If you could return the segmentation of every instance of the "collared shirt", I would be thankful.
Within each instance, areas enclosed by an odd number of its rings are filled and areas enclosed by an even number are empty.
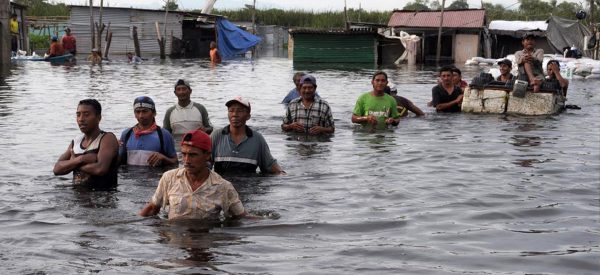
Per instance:
[[[181,107],[178,103],[171,107],[166,111],[163,123],[164,128],[173,134],[178,135],[182,135],[190,131],[195,130],[202,126],[206,129],[209,134],[212,131],[213,127],[208,116],[208,113],[203,105],[192,101],[186,106]]]
[[[292,89],[288,93],[282,101],[282,103],[287,104],[291,101],[295,99],[300,97],[300,94],[296,87]],[[315,98],[320,98],[320,97],[318,93],[315,93]]]
[[[214,161],[214,170],[219,173],[255,173],[258,166],[263,173],[270,173],[271,169],[277,162],[272,156],[269,148],[263,136],[259,133],[250,129],[248,126],[245,127],[246,137],[237,145],[230,136],[229,125],[219,131],[215,131],[211,134],[212,146],[212,158]]]
[[[164,173],[159,182],[159,184],[151,200],[152,204],[163,207],[169,205],[168,218],[171,219],[188,218],[193,219],[219,219],[221,212],[227,217],[240,215],[245,212],[244,208],[240,200],[237,192],[231,183],[223,178],[215,172],[211,171],[206,181],[197,189],[193,191],[187,177],[185,168],[177,168]]]
[[[327,102],[315,97],[314,102],[310,106],[306,107],[303,105],[301,97],[293,100],[288,104],[286,114],[283,120],[283,124],[289,124],[295,122],[299,122],[305,126],[305,133],[314,126],[330,127],[334,127],[334,123],[330,107]]]

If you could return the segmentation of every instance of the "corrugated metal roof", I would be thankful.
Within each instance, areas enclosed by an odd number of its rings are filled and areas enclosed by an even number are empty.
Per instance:
[[[289,33],[293,35],[296,34],[323,34],[344,35],[367,34],[377,34],[377,30],[356,30],[334,29],[315,29],[303,28],[299,28],[297,29],[291,29],[290,28]]]
[[[438,28],[440,24],[441,11],[417,11],[395,10],[390,19],[388,25],[390,27],[407,27],[430,28]],[[444,13],[443,28],[482,28],[485,24],[485,9],[470,9],[468,10],[445,10]]]

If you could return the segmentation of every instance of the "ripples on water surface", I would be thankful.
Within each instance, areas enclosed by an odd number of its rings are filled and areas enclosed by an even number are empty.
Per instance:
[[[37,62],[17,64],[0,88],[0,222],[0,255],[3,273],[250,273],[374,273],[434,274],[439,273],[504,274],[542,273],[557,274],[596,274],[600,268],[599,190],[600,174],[600,100],[598,82],[576,80],[571,84],[568,103],[583,107],[554,116],[532,117],[460,114],[438,115],[426,106],[435,78],[431,69],[387,68],[391,81],[400,86],[398,91],[426,111],[426,117],[404,119],[397,130],[372,134],[354,131],[349,119],[357,95],[370,90],[370,78],[375,68],[301,67],[316,76],[320,95],[331,103],[336,124],[336,135],[327,141],[283,134],[279,127],[284,110],[278,103],[291,88],[292,62],[286,59],[268,59],[231,61],[212,69],[205,61],[181,60],[132,65],[120,62],[91,67],[86,62],[70,67]],[[231,178],[249,210],[275,218],[256,221],[245,220],[221,225],[208,225],[195,222],[169,223],[163,218],[140,218],[135,214],[153,194],[162,170],[123,169],[116,192],[92,192],[70,186],[70,176],[53,177],[52,165],[78,131],[74,114],[78,100],[90,97],[98,98],[104,107],[101,128],[118,133],[136,123],[130,106],[137,95],[150,95],[157,104],[159,122],[167,108],[174,103],[173,86],[178,77],[190,80],[194,99],[206,106],[216,127],[227,125],[225,101],[234,95],[243,95],[253,102],[251,125],[263,133],[276,157],[289,175]],[[468,80],[478,73],[481,68],[469,68],[463,73]]]

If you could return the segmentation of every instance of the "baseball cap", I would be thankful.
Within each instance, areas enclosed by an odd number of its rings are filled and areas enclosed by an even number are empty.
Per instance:
[[[51,39],[53,41],[58,41],[58,37],[56,36],[52,36]]]
[[[504,59],[499,61],[498,60],[497,64],[500,65],[504,64],[510,66],[508,67],[512,67],[512,61],[511,61],[508,59]]]
[[[66,32],[70,32],[71,30],[69,27],[65,27],[64,30]]]
[[[147,96],[138,96],[134,101],[133,106],[134,110],[137,108],[148,108],[155,111],[155,104],[151,98]]]
[[[210,152],[212,147],[212,144],[210,136],[204,132],[200,130],[194,130],[189,132],[184,135],[182,140],[181,145],[186,145],[198,148],[205,151]]]
[[[249,101],[245,99],[240,96],[237,96],[232,99],[228,101],[227,101],[225,105],[228,107],[232,104],[235,103],[239,103],[248,108],[249,113],[251,109],[250,101],[249,103]]]
[[[96,48],[94,48],[90,51],[94,52],[98,52],[98,49]]]
[[[175,89],[177,86],[183,85],[189,88],[190,90],[191,88],[191,87],[189,83],[188,81],[187,83],[187,81],[183,79],[179,79],[176,83],[175,85]]]
[[[317,85],[316,80],[312,75],[304,75],[300,80],[300,85],[304,84],[306,82],[313,84],[315,86]]]

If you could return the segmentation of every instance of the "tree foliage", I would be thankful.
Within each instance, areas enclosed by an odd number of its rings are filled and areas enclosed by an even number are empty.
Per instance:
[[[424,10],[428,10],[432,9],[428,6],[430,6],[429,0],[416,0],[412,2],[408,2],[403,8],[405,10],[413,10],[418,11]]]
[[[179,9],[179,7],[176,0],[165,0],[165,5],[160,8],[163,10],[169,9],[167,10],[171,11],[175,11]]]
[[[467,9],[469,8],[469,4],[465,1],[467,0],[455,0],[449,5],[447,9],[450,10],[454,10]]]
[[[27,6],[27,12],[26,10],[27,15],[32,16],[69,16],[69,10],[67,6],[63,3],[59,3],[49,2],[46,0],[15,0],[16,3]]]

